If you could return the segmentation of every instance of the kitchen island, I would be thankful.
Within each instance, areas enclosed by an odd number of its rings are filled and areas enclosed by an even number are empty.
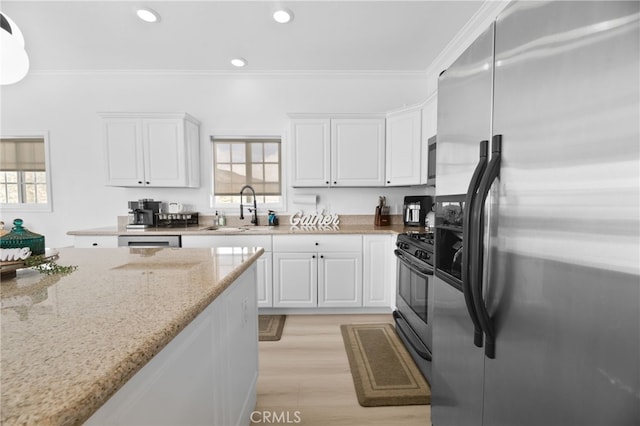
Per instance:
[[[175,249],[151,248],[90,250],[69,248],[60,250],[58,264],[77,265],[78,269],[67,275],[45,275],[30,269],[19,270],[15,278],[3,279],[1,286],[1,423],[5,425],[22,424],[72,425],[77,424],[123,424],[129,419],[141,425],[150,408],[156,412],[145,421],[156,424],[173,421],[161,413],[181,408],[191,413],[195,424],[211,418],[210,423],[235,424],[243,417],[247,418],[255,403],[255,382],[257,378],[257,311],[255,291],[255,261],[264,253],[261,248]],[[214,394],[193,396],[195,390]],[[206,405],[198,404],[199,400],[209,401]],[[232,384],[223,391],[220,386]],[[180,424],[189,424],[189,418]]]

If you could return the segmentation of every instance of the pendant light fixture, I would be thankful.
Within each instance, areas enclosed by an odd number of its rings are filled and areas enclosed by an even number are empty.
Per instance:
[[[24,47],[24,38],[18,26],[4,12],[0,12],[0,45],[2,48],[0,51],[0,85],[7,85],[16,83],[25,77],[29,69],[29,58]]]

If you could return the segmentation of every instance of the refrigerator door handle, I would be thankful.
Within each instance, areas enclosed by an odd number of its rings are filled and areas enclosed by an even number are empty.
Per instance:
[[[502,140],[502,135],[494,135],[492,139],[492,158],[480,183],[478,191],[478,195],[474,201],[474,205],[472,211],[472,229],[474,233],[472,240],[473,247],[471,251],[471,274],[470,272],[472,294],[475,308],[482,328],[486,336],[485,355],[491,359],[495,358],[495,333],[492,320],[489,315],[483,297],[483,268],[482,264],[483,258],[484,224],[484,204],[487,198],[490,188],[494,181],[499,175],[500,171]]]
[[[462,262],[463,267],[462,274],[462,284],[464,297],[466,306],[474,326],[474,345],[478,347],[483,347],[483,333],[476,309],[474,303],[470,280],[470,274],[471,266],[469,260],[471,255],[470,251],[474,245],[472,241],[475,232],[471,222],[472,215],[471,213],[481,179],[487,165],[488,149],[488,140],[482,140],[479,145],[479,159],[469,184],[465,199],[465,206],[463,222],[463,234],[465,239],[467,239],[466,246],[462,252]]]

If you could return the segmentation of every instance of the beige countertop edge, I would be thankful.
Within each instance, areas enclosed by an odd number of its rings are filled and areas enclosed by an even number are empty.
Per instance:
[[[155,356],[208,306],[221,294],[265,252],[262,248],[257,248],[253,254],[226,274],[223,278],[219,279],[218,284],[202,295],[197,302],[184,311],[179,317],[167,324],[165,328],[148,337],[131,353],[121,359],[109,370],[108,374],[103,374],[92,382],[88,391],[70,400],[61,401],[47,397],[42,402],[49,405],[48,409],[42,407],[36,412],[25,412],[20,414],[19,418],[13,417],[8,424],[39,424],[62,425],[78,425],[83,423],[130,379]],[[4,424],[6,419],[4,413],[0,422]]]
[[[330,235],[351,234],[397,234],[409,231],[423,231],[424,227],[406,227],[403,225],[379,226],[369,225],[346,225],[336,229],[330,228],[307,228],[303,227],[299,228],[287,226],[279,226],[267,231],[262,230],[234,231],[225,231],[224,227],[217,230],[208,230],[204,227],[182,228],[149,228],[145,230],[132,230],[120,229],[116,226],[79,230],[68,231],[66,235],[79,236],[108,236],[131,235],[204,235],[208,236],[217,235],[283,235],[326,234]]]

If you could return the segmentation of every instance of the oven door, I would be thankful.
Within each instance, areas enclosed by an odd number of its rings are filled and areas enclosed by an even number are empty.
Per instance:
[[[432,317],[430,300],[432,300],[431,294],[432,290],[433,268],[432,266],[410,256],[399,250],[395,250],[398,264],[397,275],[397,294],[396,303],[397,309],[394,313],[397,331],[425,377],[429,380],[431,371],[431,342],[432,336],[431,323]]]

